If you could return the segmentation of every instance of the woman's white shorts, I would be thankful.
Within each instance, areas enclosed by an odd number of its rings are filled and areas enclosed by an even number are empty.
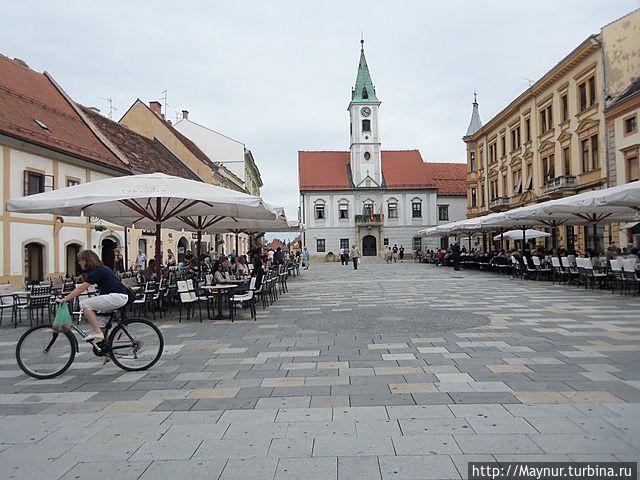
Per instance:
[[[128,301],[128,294],[113,293],[109,294],[90,297],[80,300],[80,309],[88,308],[99,313],[104,313],[111,312],[125,305]]]

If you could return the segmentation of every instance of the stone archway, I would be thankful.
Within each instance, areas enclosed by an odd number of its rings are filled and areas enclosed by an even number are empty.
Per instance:
[[[375,236],[371,235],[367,235],[362,238],[362,256],[377,256],[377,241]]]

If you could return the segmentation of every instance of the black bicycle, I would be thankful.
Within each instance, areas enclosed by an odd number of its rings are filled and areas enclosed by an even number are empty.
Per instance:
[[[119,309],[108,314],[108,319],[105,325],[105,340],[89,341],[96,356],[104,358],[104,364],[111,359],[117,366],[126,371],[141,371],[152,367],[162,356],[164,341],[161,331],[150,320],[143,318],[125,318],[124,312]],[[79,351],[79,343],[73,331],[84,337],[88,335],[79,326],[81,316],[76,316],[70,330],[59,332],[54,331],[51,324],[38,325],[25,332],[21,337],[16,347],[16,357],[18,365],[27,375],[39,379],[49,379],[59,376],[70,367]],[[106,314],[101,316],[107,318]]]

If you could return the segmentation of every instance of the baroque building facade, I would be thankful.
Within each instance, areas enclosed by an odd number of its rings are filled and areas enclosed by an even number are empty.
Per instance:
[[[463,138],[467,151],[467,213],[469,218],[609,186],[614,173],[609,169],[605,107],[629,85],[632,78],[640,74],[640,9],[602,28],[599,34],[591,35],[537,81],[485,124],[480,121],[478,103],[474,100],[472,115],[468,130]],[[568,226],[559,228],[558,245],[580,249],[593,248],[603,251],[606,243],[618,239],[618,225],[598,228],[597,245],[593,245],[593,237],[585,228]]]
[[[382,257],[389,246],[404,246],[406,253],[427,246],[417,234],[419,230],[438,223],[437,185],[429,174],[418,150],[383,150],[380,131],[380,101],[372,81],[362,44],[356,80],[348,107],[350,118],[350,147],[348,151],[298,151],[300,201],[300,221],[306,226],[302,241],[313,257],[324,260],[331,252],[336,256],[340,249],[356,245],[364,257]],[[449,204],[441,206],[448,212]]]

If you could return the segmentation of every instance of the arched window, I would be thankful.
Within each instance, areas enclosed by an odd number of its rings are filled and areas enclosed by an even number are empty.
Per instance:
[[[368,92],[366,88],[367,87],[363,87],[362,93],[362,97],[363,99],[367,99],[369,98],[368,96]]]
[[[366,218],[370,218],[373,216],[374,210],[374,204],[372,200],[370,199],[366,199],[363,205],[363,214]]]
[[[422,201],[421,199],[416,197],[417,198],[412,199],[412,218],[422,218]]]
[[[320,200],[319,200],[315,202],[315,219],[318,220],[323,220],[326,218],[325,211],[325,205],[324,201]]]
[[[340,220],[349,218],[349,207],[348,200],[344,199],[343,199],[339,201],[339,213],[338,217]]]
[[[388,218],[393,219],[398,218],[398,203],[397,199],[393,198],[392,198],[388,200]]]
[[[366,120],[362,120],[362,131],[365,132],[370,132],[371,130],[371,121],[368,119],[364,119]]]

